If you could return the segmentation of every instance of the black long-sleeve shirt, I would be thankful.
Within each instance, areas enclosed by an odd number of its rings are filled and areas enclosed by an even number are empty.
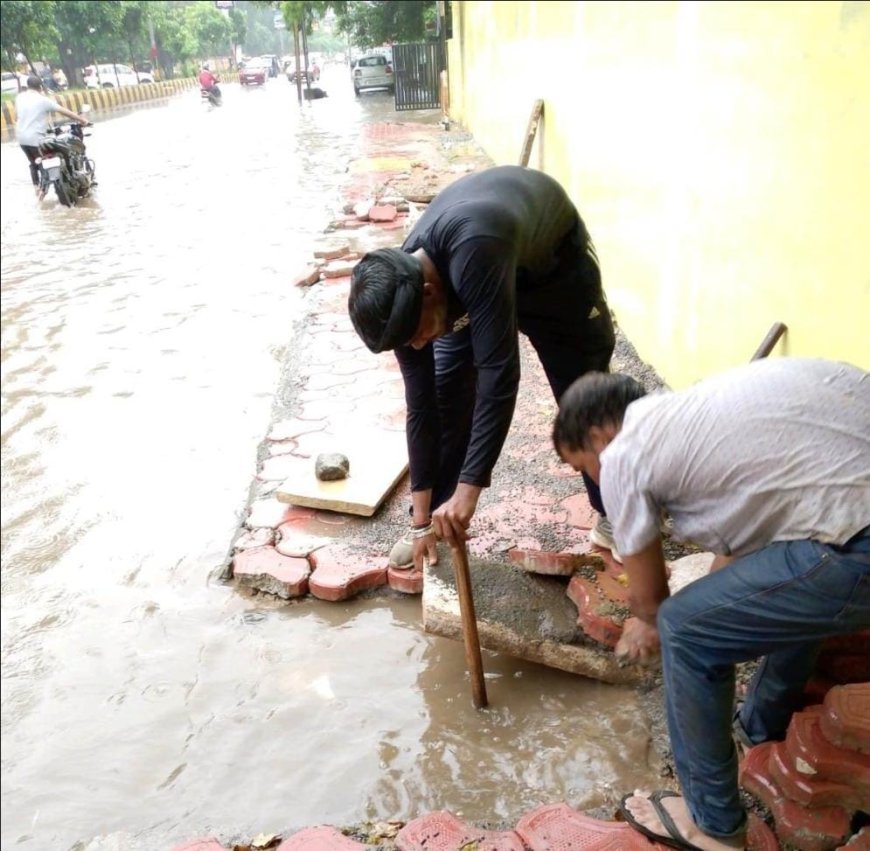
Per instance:
[[[560,243],[579,226],[579,214],[561,186],[544,173],[516,166],[501,166],[463,177],[441,191],[426,210],[402,246],[407,253],[423,248],[434,264],[447,292],[450,322],[468,314],[478,384],[470,440],[459,481],[487,488],[509,429],[515,405],[520,374],[517,303],[518,280],[525,294],[535,290],[556,268]],[[411,488],[415,491],[432,488],[437,471],[440,434],[436,397],[433,348],[430,344],[417,351],[408,345],[395,350],[405,380]],[[541,308],[559,315],[558,302]]]

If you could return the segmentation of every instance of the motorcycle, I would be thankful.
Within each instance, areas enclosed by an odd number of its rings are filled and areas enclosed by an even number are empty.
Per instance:
[[[222,95],[216,83],[210,89],[202,88],[201,86],[201,101],[203,102],[207,101],[211,106],[220,107],[222,104]]]
[[[93,161],[87,157],[84,139],[83,127],[80,123],[72,121],[61,124],[49,130],[49,135],[39,144],[40,154],[39,164],[40,168],[39,185],[42,198],[53,185],[60,204],[68,207],[75,206],[81,198],[86,197],[95,183],[95,166]]]

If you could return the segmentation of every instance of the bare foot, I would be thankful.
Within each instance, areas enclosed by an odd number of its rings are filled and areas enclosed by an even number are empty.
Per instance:
[[[745,837],[727,840],[709,836],[696,827],[689,813],[684,799],[678,795],[661,798],[660,804],[672,818],[680,836],[673,839],[681,839],[705,851],[732,851],[745,848]],[[636,791],[635,795],[627,798],[625,802],[625,808],[638,823],[654,834],[663,838],[671,835],[657,813],[653,803],[644,793]]]

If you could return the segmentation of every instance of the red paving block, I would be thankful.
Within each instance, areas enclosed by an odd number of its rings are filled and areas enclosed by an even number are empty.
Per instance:
[[[421,594],[423,590],[424,580],[424,575],[422,571],[415,568],[402,570],[390,566],[387,571],[387,583],[391,589],[407,594]]]
[[[334,247],[314,250],[313,254],[314,258],[328,261],[340,258],[350,253],[350,244],[346,243]]]
[[[371,207],[368,214],[369,219],[374,222],[391,222],[395,220],[397,216],[397,210],[395,206],[388,204],[376,205]]]
[[[199,838],[190,840],[172,848],[171,851],[226,851],[225,846],[214,838]]]
[[[859,751],[864,754],[870,754],[870,682],[838,686],[829,690],[824,701],[824,710],[820,718],[821,729],[826,738],[834,744],[841,747]]]
[[[622,626],[621,615],[617,615],[617,605],[605,595],[596,581],[577,574],[572,577],[568,586],[567,595],[578,608],[578,624],[589,637],[611,648],[615,648],[622,634]],[[615,617],[620,617],[617,623]]]
[[[850,785],[812,777],[797,771],[795,764],[789,757],[787,746],[783,743],[777,742],[772,746],[768,766],[769,774],[785,795],[791,800],[813,809],[821,807],[838,806],[850,811],[858,809],[866,800],[866,796]]]
[[[276,851],[355,851],[355,849],[366,849],[366,845],[347,837],[334,827],[328,826],[318,826],[304,829],[292,835],[286,839],[277,847]]]
[[[794,714],[789,725],[786,742],[789,757],[797,772],[812,779],[834,781],[851,785],[870,803],[870,755],[838,747],[829,742],[822,733],[820,725],[822,706],[815,706]]]
[[[312,264],[310,264],[300,269],[290,277],[295,286],[310,286],[320,280],[320,267]]]
[[[841,807],[824,807],[810,809],[787,798],[771,775],[768,767],[773,748],[776,743],[769,742],[754,747],[749,750],[740,767],[740,784],[747,792],[760,800],[773,815],[777,837],[801,851],[828,851],[840,844],[849,836],[850,813]]]
[[[597,555],[593,557],[580,553],[570,553],[562,552],[558,553],[514,548],[508,552],[509,559],[528,572],[546,575],[571,577],[581,567],[588,565],[603,570],[603,562]]]
[[[459,819],[448,811],[436,811],[420,817],[408,823],[400,830],[395,839],[396,847],[400,851],[458,851],[458,849],[473,848],[477,851],[525,851],[522,841],[515,831],[492,831],[474,827]]]
[[[576,527],[588,530],[594,526],[598,519],[598,515],[589,502],[588,497],[585,493],[579,493],[562,501],[559,505],[568,511],[567,523]]]
[[[232,561],[234,579],[242,586],[249,587],[287,599],[304,596],[308,591],[308,585],[311,569],[307,559],[288,557],[281,554],[273,547],[261,547],[239,552]]]
[[[524,815],[517,824],[516,831],[531,851],[648,851],[665,847],[651,841],[624,822],[599,821],[575,810],[564,803],[541,806]]]
[[[328,601],[338,601],[347,599],[365,590],[381,586],[387,583],[387,571],[388,561],[386,557],[377,558],[365,551],[338,544],[331,544],[311,554],[310,558],[315,568],[309,580],[309,592],[317,598]]]

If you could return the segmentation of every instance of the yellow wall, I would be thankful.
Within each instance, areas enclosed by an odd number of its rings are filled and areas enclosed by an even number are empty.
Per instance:
[[[774,321],[784,321],[789,331],[773,353],[844,359],[870,369],[870,2],[532,2],[453,0],[453,38],[449,43],[451,116],[466,126],[497,164],[517,162],[534,99],[545,99],[545,114],[530,164],[559,178],[574,199],[596,242],[609,299],[620,324],[639,352],[675,388],[749,359]]]

